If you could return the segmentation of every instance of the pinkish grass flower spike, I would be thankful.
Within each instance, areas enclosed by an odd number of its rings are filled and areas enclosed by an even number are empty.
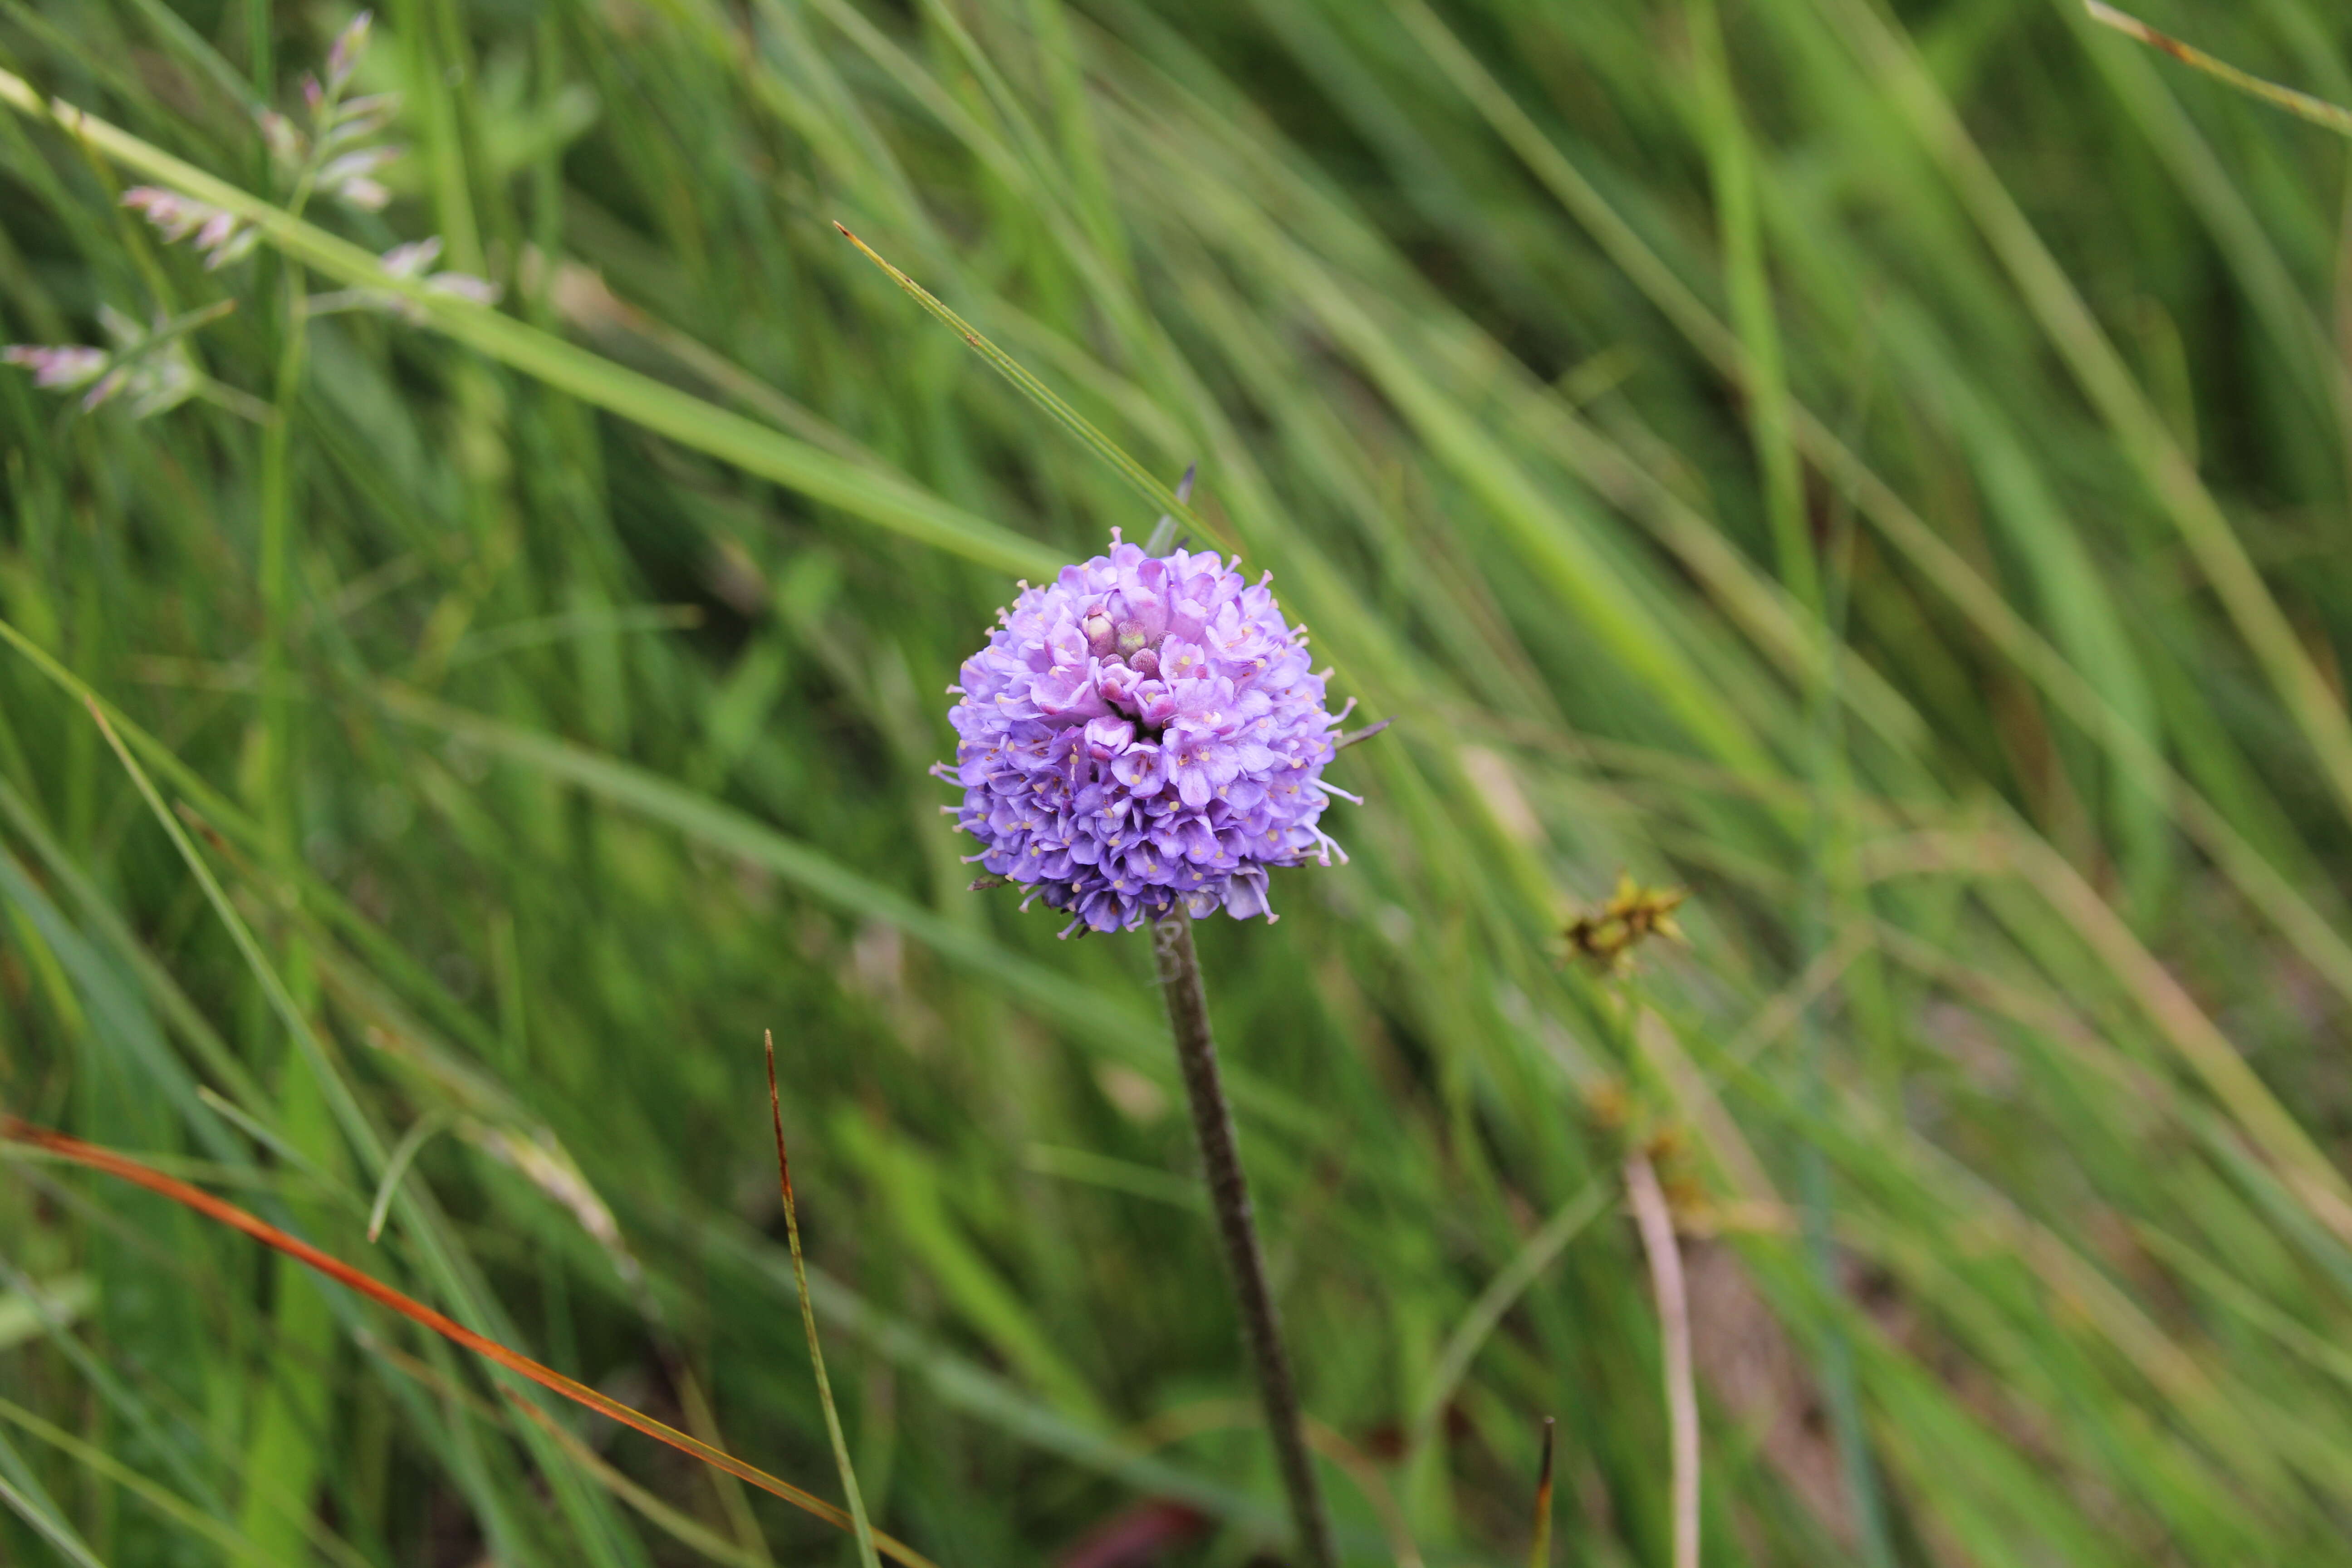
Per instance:
[[[208,270],[216,270],[249,255],[259,236],[257,231],[242,224],[234,215],[171,191],[152,186],[136,186],[123,193],[121,205],[144,216],[168,244],[176,244],[192,236]]]
[[[189,346],[190,334],[232,310],[234,301],[221,301],[172,319],[159,318],[148,327],[107,305],[98,310],[110,346],[17,344],[0,349],[0,360],[32,370],[36,386],[55,392],[80,392],[85,412],[121,398],[133,419],[144,419],[199,398],[247,418],[266,422],[272,412],[249,395],[214,380],[201,370]]]
[[[1157,555],[1116,537],[1109,553],[1065,568],[1052,584],[1024,589],[983,648],[964,664],[950,720],[960,738],[955,763],[933,771],[966,791],[957,825],[982,844],[971,859],[1073,917],[1065,932],[1131,929],[1180,907],[1192,915],[1272,916],[1268,873],[1279,868],[1346,858],[1319,821],[1332,797],[1355,798],[1324,780],[1342,716],[1327,706],[1325,675],[1312,669],[1305,630],[1286,621],[1265,580],[1251,584],[1219,554],[1174,549]]]
[[[384,128],[396,103],[388,94],[346,101],[344,92],[367,47],[373,16],[364,10],[341,32],[331,48],[326,80],[306,76],[302,89],[310,125],[307,131],[276,111],[263,110],[258,122],[273,159],[291,178],[289,211],[299,215],[311,195],[320,192],[355,210],[375,212],[390,203],[391,192],[373,177],[402,151],[394,145],[368,144]],[[168,245],[193,238],[207,269],[217,270],[248,256],[257,242],[259,233],[233,214],[168,189],[141,185],[124,193],[121,205],[145,216]]]
[[[304,122],[269,110],[258,116],[264,141],[289,189],[287,212],[299,216],[313,195],[321,194],[353,210],[374,213],[389,205],[393,193],[376,177],[403,154],[403,149],[379,141],[399,110],[395,93],[348,96],[373,33],[372,13],[362,11],[341,31],[330,49],[324,76],[303,79]],[[209,269],[218,269],[250,254],[260,233],[234,215],[172,190],[141,185],[124,194],[122,205],[144,216],[169,245],[192,238]],[[434,268],[442,248],[438,237],[397,246],[382,256],[387,274],[420,282],[428,289],[487,305],[498,299],[496,286],[472,274]],[[378,289],[356,288],[310,296],[302,302],[305,314],[315,316],[355,310],[383,310],[421,321],[422,311],[396,293]]]
[[[301,87],[309,122],[307,131],[275,113],[263,116],[263,131],[276,160],[294,175],[289,209],[298,212],[315,190],[357,210],[373,212],[389,204],[391,192],[373,176],[402,153],[398,147],[370,143],[385,129],[397,108],[397,97],[389,93],[351,98],[346,93],[365,56],[373,30],[373,13],[362,11],[342,29],[330,48],[325,79],[306,75]]]
[[[112,358],[106,351],[84,345],[55,345],[13,344],[0,350],[0,361],[32,369],[37,388],[60,392],[79,390],[100,379],[108,371]]]
[[[305,123],[267,110],[258,118],[263,139],[288,185],[285,211],[299,217],[314,195],[322,194],[359,212],[375,212],[388,204],[392,194],[375,177],[400,152],[378,142],[398,108],[394,94],[347,97],[372,37],[372,16],[363,11],[339,33],[329,52],[324,77],[304,79]],[[269,406],[203,374],[187,342],[193,331],[234,309],[234,301],[223,300],[144,328],[127,314],[101,306],[100,320],[111,342],[105,349],[76,344],[8,346],[0,358],[32,371],[37,385],[51,391],[82,391],[85,410],[121,398],[135,418],[146,418],[197,397],[260,422],[275,417]],[[167,245],[192,242],[210,271],[222,269],[251,254],[261,233],[236,214],[169,188],[140,185],[123,193],[121,205],[145,218]],[[395,247],[382,257],[384,273],[438,293],[488,306],[497,299],[496,286],[474,275],[435,268],[442,246],[437,238]],[[362,287],[301,298],[299,311],[312,316],[355,309],[383,310],[418,321],[424,314],[412,300],[390,289]]]

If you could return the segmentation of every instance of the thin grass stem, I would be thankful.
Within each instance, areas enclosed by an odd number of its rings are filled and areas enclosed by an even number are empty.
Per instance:
[[[1408,1429],[1406,1455],[1418,1454],[1432,1440],[1447,1406],[1477,1354],[1499,1324],[1534,1283],[1611,1201],[1612,1194],[1605,1179],[1596,1178],[1564,1203],[1501,1268],[1468,1309],[1441,1349],[1428,1381],[1428,1388]]]
[[[1552,1525],[1557,1426],[1555,1417],[1547,1416],[1543,1423],[1543,1436],[1528,1557],[1528,1568],[1549,1568],[1551,1554],[1550,1541]]]
[[[1700,1434],[1693,1368],[1691,1332],[1686,1286],[1671,1212],[1647,1152],[1637,1150],[1626,1162],[1625,1176],[1629,1198],[1643,1244],[1659,1310],[1671,1437],[1672,1560],[1675,1568],[1698,1568],[1700,1542]]]
[[[89,1550],[80,1539],[45,1500],[14,1486],[5,1476],[0,1476],[0,1504],[16,1514],[58,1552],[60,1556],[79,1568],[107,1568]]]
[[[829,1438],[844,1489],[862,1568],[879,1568],[874,1532],[864,1504],[829,1382],[809,1290],[797,1222],[795,1196],[791,1180],[775,1073],[772,1031],[763,1035],[780,1189],[797,1296]]]
[[[2091,19],[2163,53],[2240,91],[2343,136],[2352,137],[2352,110],[2254,75],[2156,29],[2137,17],[2095,0],[2085,0],[2085,10]]]
[[[1162,509],[1166,520],[1212,538],[1228,551],[1237,547],[1223,532],[1188,507],[1193,468],[1189,468],[1177,489],[1171,489],[1036,376],[938,298],[836,221],[835,229],[929,312],[958,332],[992,367],[1083,443],[1146,499]]]
[[[1281,1333],[1238,1149],[1232,1110],[1223,1090],[1189,915],[1180,909],[1152,923],[1153,945],[1158,974],[1202,1158],[1205,1176],[1281,1476],[1288,1498],[1300,1549],[1312,1568],[1336,1568],[1338,1558],[1327,1511],[1310,1459],[1300,1404]]]
[[[448,1122],[447,1117],[436,1110],[419,1117],[395,1146],[388,1160],[369,1213],[366,1236],[371,1244],[379,1240],[402,1178],[425,1143]]]

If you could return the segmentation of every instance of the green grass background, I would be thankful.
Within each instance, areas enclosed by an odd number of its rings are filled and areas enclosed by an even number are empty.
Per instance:
[[[925,765],[950,746],[940,690],[1013,591],[1157,510],[838,237],[837,219],[908,270],[1164,481],[1198,458],[1200,531],[1265,569],[1383,737],[1335,764],[1347,868],[1278,876],[1276,927],[1212,923],[1202,942],[1272,1262],[1351,1562],[1524,1562],[1541,1416],[1559,1418],[1559,1563],[1664,1563],[1667,1447],[1654,1313],[1615,1172],[1632,1141],[1657,1139],[1694,1255],[1710,1563],[2292,1564],[2352,1561],[2352,1205],[2344,1177],[2352,755],[2337,652],[2351,636],[2352,285],[2344,143],[2037,0],[388,0],[359,85],[404,95],[389,209],[310,217],[372,251],[432,234],[502,305],[291,321],[288,295],[358,265],[313,229],[213,274],[115,205],[153,149],[276,202],[252,109],[290,104],[348,12],[287,0],[5,0],[0,66],[135,137],[108,149],[0,110],[0,338],[93,342],[101,303],[142,319],[236,299],[194,342],[206,374],[271,405],[266,426],[199,403],[142,423],[0,379],[0,1098],[23,1116],[153,1156],[510,1344],[830,1496],[835,1483],[782,1247],[758,1041],[772,1026],[833,1379],[869,1508],[944,1565],[1052,1562],[1150,1500],[1181,1500],[1202,1523],[1160,1561],[1243,1564],[1281,1531],[1139,937],[1055,943],[1055,919],[973,892]],[[89,1563],[753,1564],[850,1561],[845,1536],[568,1409],[569,1446],[514,1413],[485,1368],[161,1201],[14,1152],[0,1187],[0,1561]],[[2147,0],[2147,17],[2258,73],[2352,101],[2352,25],[2319,0]],[[1562,963],[1559,927],[1625,868],[1691,889],[1689,942],[1606,984]],[[211,900],[69,686],[111,703],[222,899]],[[410,1159],[374,1244],[367,1215],[393,1161]]]

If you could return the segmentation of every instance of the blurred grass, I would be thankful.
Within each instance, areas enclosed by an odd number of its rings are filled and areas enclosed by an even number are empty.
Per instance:
[[[1010,587],[1151,518],[1127,478],[1035,410],[834,232],[854,229],[1164,481],[1199,458],[1201,526],[1238,541],[1388,734],[1339,763],[1349,867],[1279,882],[1280,925],[1202,933],[1309,1408],[1360,1456],[1327,1478],[1354,1559],[1400,1559],[1372,1474],[1432,1563],[1522,1558],[1543,1415],[1559,1415],[1556,1561],[1651,1564],[1666,1554],[1665,1426],[1641,1258],[1610,1185],[1627,1138],[1659,1136],[1693,1248],[1712,1562],[2287,1564],[2343,1561],[2352,1495],[2347,921],[2345,512],[2352,439],[2340,142],[2154,56],[2055,0],[1527,6],[1495,1],[397,0],[358,85],[405,95],[385,212],[278,217],[252,107],[289,103],[347,13],[219,0],[16,0],[0,10],[0,66],[131,138],[84,146],[37,112],[0,112],[0,337],[91,342],[101,303],[140,319],[239,300],[194,341],[205,372],[278,408],[265,428],[200,404],[142,423],[0,381],[0,1090],[21,1113],[236,1186],[240,1202],[555,1367],[819,1490],[832,1458],[798,1331],[760,1098],[759,1031],[774,1026],[818,1310],[852,1455],[876,1521],[948,1565],[1060,1558],[1110,1521],[1164,1522],[1168,1562],[1242,1563],[1279,1527],[1269,1457],[1233,1411],[1241,1375],[1141,953],[971,895],[923,766],[950,745],[939,692]],[[156,1203],[13,1155],[0,1192],[0,1557],[132,1563],[848,1562],[845,1540],[622,1435],[522,1419],[444,1349]],[[1622,868],[1692,887],[1690,948],[1650,962],[1633,1038],[1555,936]],[[2309,0],[2137,11],[2258,76],[2347,102],[2352,26]],[[345,285],[425,234],[507,290],[497,310],[417,293],[426,318],[286,316],[292,264]],[[167,157],[242,193],[278,249],[211,275],[114,205]],[[64,681],[99,693],[255,946],[250,963]],[[364,1238],[389,1152],[425,1125],[382,1238]]]

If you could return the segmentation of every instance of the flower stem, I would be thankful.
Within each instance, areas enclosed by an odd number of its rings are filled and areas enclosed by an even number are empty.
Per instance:
[[[1157,970],[1195,1126],[1207,1183],[1265,1415],[1302,1551],[1309,1568],[1336,1568],[1338,1559],[1328,1520],[1308,1455],[1298,1400],[1265,1271],[1230,1107],[1223,1091],[1189,916],[1180,909],[1152,923]]]

